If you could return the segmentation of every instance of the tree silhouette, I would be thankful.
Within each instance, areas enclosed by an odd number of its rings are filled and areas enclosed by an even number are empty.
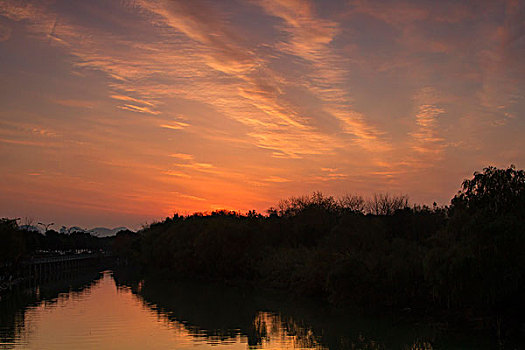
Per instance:
[[[465,180],[462,185],[462,189],[458,193],[452,200],[453,209],[467,209],[470,213],[479,212],[490,215],[499,215],[511,211],[515,212],[519,210],[523,211],[525,195],[525,172],[522,170],[516,170],[513,164],[508,169],[498,169],[494,167],[490,167],[484,168],[483,172],[475,172],[473,179]]]
[[[48,231],[50,229],[48,228],[54,225],[54,223],[51,223],[47,224],[39,222],[38,225],[40,225],[44,227],[44,233]]]

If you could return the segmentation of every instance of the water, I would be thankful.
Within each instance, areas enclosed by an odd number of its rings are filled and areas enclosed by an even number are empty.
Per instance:
[[[338,312],[313,302],[290,299],[281,295],[210,284],[143,281],[107,271],[101,274],[88,275],[26,288],[17,292],[0,302],[0,349],[230,349],[439,349],[468,349],[491,348],[491,341],[478,337],[465,337],[443,333],[438,325],[399,322],[388,316],[378,319],[369,319],[346,312]]]

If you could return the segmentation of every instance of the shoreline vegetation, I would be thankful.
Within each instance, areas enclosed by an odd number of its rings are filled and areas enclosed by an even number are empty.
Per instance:
[[[276,289],[299,295],[323,299],[336,306],[359,305],[367,309],[391,309],[406,310],[466,322],[479,329],[492,329],[499,333],[519,333],[524,321],[525,255],[525,173],[511,165],[508,169],[487,168],[464,181],[448,207],[410,205],[406,196],[380,194],[366,200],[357,195],[348,195],[338,199],[317,192],[309,196],[295,197],[282,201],[265,215],[251,211],[245,214],[229,211],[217,211],[207,214],[197,213],[186,216],[175,215],[136,232],[122,231],[108,240],[78,235],[75,240],[49,230],[45,235],[19,231],[15,220],[1,219],[0,238],[3,243],[0,253],[3,266],[12,266],[38,249],[66,246],[109,250],[122,261],[173,279],[196,279],[231,282]]]

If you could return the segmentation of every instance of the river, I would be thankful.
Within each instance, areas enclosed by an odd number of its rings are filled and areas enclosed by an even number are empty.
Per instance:
[[[489,337],[466,335],[443,330],[442,324],[402,320],[391,315],[370,318],[360,314],[335,309],[311,300],[300,300],[275,293],[196,282],[172,282],[134,279],[127,275],[104,271],[21,288],[0,301],[0,349],[250,349],[473,349],[494,348],[494,343]]]

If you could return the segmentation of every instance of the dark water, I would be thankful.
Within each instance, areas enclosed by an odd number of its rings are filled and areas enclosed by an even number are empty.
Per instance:
[[[150,280],[138,280],[122,274],[107,271],[20,289],[0,302],[0,349],[246,349],[250,348],[267,349],[492,349],[496,345],[488,336],[466,335],[443,330],[443,325],[413,320],[400,320],[392,315],[370,318],[347,311],[331,309],[323,305],[264,292],[204,283],[180,283]]]

